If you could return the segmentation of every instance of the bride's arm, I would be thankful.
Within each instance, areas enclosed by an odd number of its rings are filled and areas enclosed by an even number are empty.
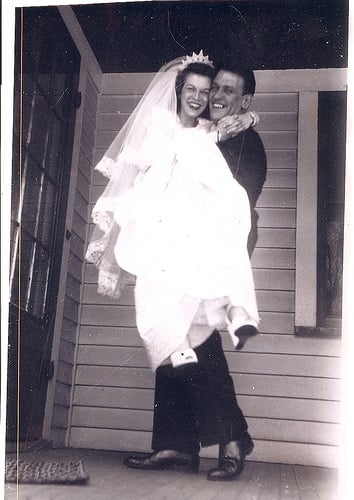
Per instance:
[[[226,116],[220,120],[216,125],[218,143],[225,141],[231,137],[233,137],[250,127],[256,126],[259,122],[259,116],[257,112],[251,111],[246,111],[245,113],[237,114]]]

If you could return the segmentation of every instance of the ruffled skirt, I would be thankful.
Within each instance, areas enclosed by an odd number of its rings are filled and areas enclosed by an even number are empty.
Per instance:
[[[173,353],[184,340],[201,303],[227,297],[230,306],[242,307],[248,317],[258,325],[258,314],[252,272],[247,249],[247,239],[250,226],[250,210],[247,194],[232,176],[218,148],[206,138],[204,132],[187,129],[176,143],[176,153],[168,165],[163,161],[156,161],[125,195],[118,199],[115,208],[114,217],[121,229],[115,247],[115,257],[120,267],[137,277],[135,295],[138,330],[147,348],[153,370]]]

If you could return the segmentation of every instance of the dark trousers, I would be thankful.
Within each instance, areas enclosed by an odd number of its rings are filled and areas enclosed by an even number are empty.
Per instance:
[[[159,366],[156,373],[155,398],[152,449],[156,451],[164,449],[171,449],[189,453],[199,452],[200,446],[208,446],[218,444],[225,444],[231,441],[242,439],[247,433],[247,423],[242,412],[237,403],[233,381],[229,373],[227,362],[222,347],[220,334],[215,331],[203,344],[195,349],[198,359],[198,364],[190,364],[175,368],[170,365]]]

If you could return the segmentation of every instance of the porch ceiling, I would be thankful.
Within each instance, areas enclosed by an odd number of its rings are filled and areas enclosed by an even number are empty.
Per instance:
[[[156,71],[166,62],[179,56],[202,49],[216,60],[226,54],[236,55],[249,61],[255,69],[272,69],[346,67],[347,63],[348,0],[273,0],[205,1],[195,0],[181,2],[172,0],[161,2],[123,2],[72,6],[74,11],[100,65],[103,72],[135,72]]]

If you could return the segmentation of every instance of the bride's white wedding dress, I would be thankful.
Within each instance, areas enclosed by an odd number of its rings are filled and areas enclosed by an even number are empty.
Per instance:
[[[138,330],[146,345],[153,370],[173,353],[184,340],[201,304],[205,303],[211,328],[226,326],[226,319],[212,313],[214,303],[216,308],[222,299],[228,306],[242,307],[251,323],[257,326],[259,322],[252,273],[247,249],[247,239],[250,227],[250,209],[247,193],[233,177],[220,151],[202,128],[182,128],[173,115],[166,111],[155,110],[149,119],[149,130],[139,156],[145,160],[132,187],[116,199],[112,208],[114,218],[120,228],[114,251],[117,262],[122,269],[136,276],[135,298]]]

